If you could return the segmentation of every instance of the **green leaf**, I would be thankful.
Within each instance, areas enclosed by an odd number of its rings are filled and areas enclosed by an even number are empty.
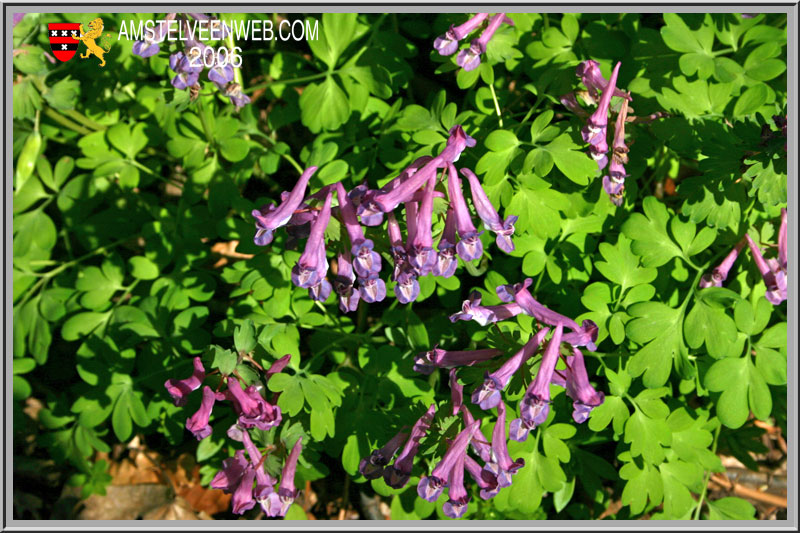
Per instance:
[[[630,454],[626,452],[620,455],[621,460],[625,455],[629,459],[621,468],[619,472],[620,477],[628,481],[621,495],[621,502],[625,505],[629,505],[633,514],[639,514],[644,510],[648,500],[652,506],[660,504],[663,498],[663,487],[662,476],[654,467],[645,462],[641,469],[634,462],[630,461]]]
[[[643,381],[646,386],[652,388],[663,386],[668,379],[673,361],[679,373],[688,378],[691,374],[687,351],[683,343],[682,323],[683,308],[675,309],[658,302],[643,302],[632,305],[628,311],[634,319],[627,323],[626,331],[630,340],[639,344],[649,343],[639,350],[630,361],[628,370],[633,377],[644,374]]]
[[[644,268],[640,266],[640,257],[631,252],[631,241],[624,234],[620,234],[616,246],[606,243],[602,243],[597,247],[605,261],[596,261],[595,266],[601,274],[611,281],[622,286],[622,292],[632,286],[651,282],[657,277],[657,270],[653,268]]]
[[[670,218],[667,208],[653,196],[648,196],[643,200],[644,215],[639,213],[633,213],[623,225],[622,230],[626,237],[634,241],[631,246],[633,252],[642,257],[642,263],[647,267],[657,267],[665,264],[674,257],[682,255],[681,248],[674,243],[667,232],[667,224]]]
[[[230,375],[236,367],[238,360],[238,354],[230,350],[225,350],[218,346],[215,345],[211,347],[213,355],[213,360],[211,364],[211,369],[218,369],[222,375]],[[270,385],[277,376],[276,374],[270,381]]]
[[[574,143],[568,134],[562,134],[543,148],[549,152],[557,168],[568,178],[579,185],[587,185],[592,177],[596,176],[598,172],[597,164],[583,152],[582,148]]]
[[[155,263],[146,257],[142,256],[132,256],[129,261],[131,266],[131,275],[137,279],[148,280],[156,279],[159,275],[159,268]]]
[[[694,349],[698,349],[704,342],[709,354],[713,357],[718,359],[724,357],[735,357],[741,354],[741,349],[737,350],[735,344],[737,336],[736,324],[725,312],[723,308],[709,304],[709,299],[697,298],[695,304],[686,316],[684,323],[684,333],[687,345]]]
[[[242,353],[249,353],[253,351],[257,344],[257,340],[255,336],[255,332],[252,320],[246,318],[242,323],[234,332],[234,342],[237,352]]]
[[[103,313],[91,312],[83,312],[72,316],[64,323],[61,329],[61,334],[63,339],[69,341],[77,340],[81,337],[86,336],[94,330],[98,326],[109,318],[110,312]]]
[[[613,427],[615,435],[621,435],[624,429],[624,425],[630,416],[630,412],[623,399],[617,396],[608,395],[600,406],[595,407],[591,412],[588,424],[590,430],[597,432],[601,431],[606,428],[613,418]]]
[[[650,463],[657,464],[662,462],[665,457],[664,447],[671,445],[672,437],[669,427],[663,418],[652,418],[637,409],[625,424],[625,442],[630,444],[630,452],[633,457],[641,456]]]
[[[330,76],[321,84],[312,83],[307,86],[300,97],[299,102],[301,109],[301,119],[303,124],[310,129],[312,133],[318,133],[322,130],[335,130],[345,123],[350,114],[350,105],[347,96],[332,77]]]
[[[741,117],[752,114],[760,108],[766,103],[768,94],[767,85],[760,83],[749,88],[741,94],[736,103],[733,110],[734,117]]]
[[[707,501],[708,507],[708,520],[756,520],[756,508],[749,502],[743,499],[736,497],[727,497],[712,501]]]

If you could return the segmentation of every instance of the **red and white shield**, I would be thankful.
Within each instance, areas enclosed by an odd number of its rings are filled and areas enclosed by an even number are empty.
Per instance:
[[[80,34],[80,23],[50,23],[48,26],[48,33],[52,51],[55,57],[61,61],[65,62],[71,59],[77,51],[79,41],[77,38]]]

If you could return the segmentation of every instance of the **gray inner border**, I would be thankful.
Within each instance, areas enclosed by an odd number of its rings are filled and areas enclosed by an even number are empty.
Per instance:
[[[469,4],[469,10],[454,3],[427,6],[387,4],[361,5],[334,4],[324,5],[319,2],[312,4],[270,5],[269,12],[252,4],[236,4],[225,6],[201,4],[222,13],[308,13],[341,12],[375,13],[385,11],[427,13],[470,12],[503,8],[508,12],[529,12],[535,8],[537,12],[557,13],[572,12],[638,12],[643,13],[684,12],[779,12],[787,14],[787,112],[789,123],[787,143],[794,148],[788,151],[788,277],[796,280],[797,240],[797,147],[797,50],[798,7],[796,3],[763,5],[697,4],[650,5],[621,2],[610,5],[546,5],[521,4],[498,6]],[[496,529],[511,530],[538,530],[641,529],[664,530],[687,527],[712,531],[794,531],[798,530],[797,507],[797,287],[793,281],[788,286],[787,315],[788,333],[787,444],[790,450],[787,462],[787,479],[788,499],[787,520],[774,522],[704,521],[543,521],[539,527],[537,521],[395,521],[384,526],[382,521],[293,521],[275,522],[275,529],[295,528],[305,530],[365,529],[400,530],[435,527],[447,531]],[[6,521],[4,529],[11,531],[87,531],[169,529],[177,531],[191,531],[199,529],[235,529],[245,531],[265,529],[267,521],[199,521],[185,527],[174,521],[48,521],[14,520],[12,507],[13,479],[8,475],[2,487]],[[12,14],[16,12],[35,13],[84,13],[87,9],[60,4],[20,5],[6,2],[4,28],[6,54],[4,91],[7,113],[5,120],[5,199],[3,226],[6,259],[12,257],[12,144],[13,139],[12,106]],[[7,267],[4,287],[5,305],[5,354],[12,354],[12,269]],[[13,472],[10,453],[12,449],[12,417],[6,416],[5,467],[7,473]],[[8,414],[12,403],[11,372],[6,371],[2,386]],[[115,7],[106,13],[129,13],[152,12],[127,4],[109,5]],[[159,12],[188,11],[192,4],[163,4]],[[88,8],[106,7],[87,3]]]

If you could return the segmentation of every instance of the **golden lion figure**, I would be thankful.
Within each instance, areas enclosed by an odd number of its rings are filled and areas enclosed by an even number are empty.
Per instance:
[[[83,58],[87,58],[91,55],[96,55],[101,62],[99,66],[103,67],[106,63],[103,57],[104,53],[110,52],[110,42],[104,42],[104,46],[102,49],[94,40],[102,37],[103,25],[102,19],[98,17],[87,24],[91,30],[85,33],[83,24],[80,25],[80,36],[76,38],[83,42],[87,48],[86,52],[79,57]],[[106,38],[110,35],[106,33]]]

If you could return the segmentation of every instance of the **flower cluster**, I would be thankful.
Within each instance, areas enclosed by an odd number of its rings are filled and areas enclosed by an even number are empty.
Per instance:
[[[302,447],[301,439],[297,440],[287,458],[282,470],[280,484],[275,488],[277,480],[266,471],[264,463],[268,453],[261,453],[251,438],[249,430],[256,429],[266,431],[279,425],[282,421],[281,410],[275,403],[277,399],[273,397],[271,402],[264,398],[262,391],[271,376],[282,371],[291,357],[287,355],[272,364],[264,373],[264,382],[246,386],[233,376],[223,376],[216,391],[207,385],[202,387],[202,398],[199,410],[186,420],[186,428],[200,441],[211,435],[210,416],[217,401],[229,401],[238,418],[236,423],[227,430],[228,437],[235,441],[243,443],[245,449],[236,451],[234,456],[223,461],[223,467],[212,480],[211,486],[233,495],[231,501],[232,511],[240,515],[259,504],[268,517],[284,516],[299,492],[294,488],[294,477],[298,458]],[[190,394],[201,387],[207,376],[200,356],[193,359],[194,371],[189,377],[183,380],[169,379],[164,383],[176,406],[186,405]],[[220,393],[223,383],[227,388]]]
[[[283,192],[280,205],[270,204],[252,211],[256,227],[254,243],[262,247],[271,243],[276,229],[286,225],[290,237],[307,239],[303,253],[292,270],[292,281],[297,287],[307,288],[312,299],[324,302],[335,289],[342,312],[355,311],[360,300],[370,303],[384,300],[387,291],[385,281],[379,277],[383,263],[374,241],[366,236],[364,227],[381,227],[386,219],[386,234],[390,248],[386,251],[393,261],[391,280],[395,282],[394,292],[401,304],[415,301],[420,291],[418,277],[430,274],[447,278],[455,273],[458,255],[464,262],[479,259],[483,254],[483,246],[464,197],[462,183],[454,164],[466,148],[475,146],[475,140],[464,133],[460,125],[452,127],[445,148],[435,157],[425,156],[418,159],[380,189],[369,189],[365,183],[347,191],[341,182],[323,187],[315,193],[306,195],[308,184],[317,167],[312,166],[305,170],[292,190]],[[474,173],[467,167],[459,170],[468,181],[475,210],[487,229],[496,234],[496,243],[506,253],[515,250],[511,238],[517,217],[511,216],[503,220],[490,201]],[[345,229],[349,244],[338,251],[332,283],[326,278],[329,268],[325,232],[333,216]],[[440,172],[446,176],[448,204],[444,218],[444,226],[435,249],[433,231],[435,198],[445,198],[445,193],[436,190]],[[400,224],[394,212],[402,203],[405,215],[406,236],[404,241]],[[335,193],[337,205],[332,206]]]
[[[196,38],[188,19],[209,21],[223,39],[230,30],[225,24],[202,13],[190,13],[186,14],[168,13],[158,24],[152,33],[146,33],[144,40],[134,42],[132,52],[140,57],[148,58],[158,54],[170,28],[171,21],[176,21],[181,27],[181,33],[188,35],[184,50],[178,50],[169,56],[169,67],[176,75],[170,80],[174,88],[181,90],[191,89],[194,95],[200,88],[199,79],[206,66],[205,60],[209,52],[213,55],[213,50],[202,41]],[[235,75],[233,66],[227,61],[222,65],[217,58],[208,71],[207,77],[238,109],[250,103],[250,98],[242,92],[241,85],[234,81]]]
[[[746,242],[750,250],[767,288],[765,296],[768,301],[774,305],[778,305],[787,299],[787,213],[785,207],[781,212],[781,223],[778,234],[778,258],[765,259],[759,247],[747,233],[744,239],[740,240],[722,262],[709,273],[704,274],[699,283],[699,288],[716,287],[721,287]]]
[[[621,63],[617,63],[609,80],[602,75],[599,64],[593,60],[588,60],[579,64],[575,72],[587,90],[578,92],[582,99],[593,105],[597,103],[597,109],[590,115],[579,105],[575,92],[562,95],[561,100],[563,105],[587,121],[581,132],[584,141],[588,143],[590,155],[597,163],[600,171],[609,166],[608,174],[603,177],[603,186],[612,202],[619,207],[622,203],[627,174],[624,166],[628,161],[628,148],[625,143],[625,123],[633,121],[637,117],[628,117],[629,104],[632,100],[630,94],[621,90],[616,86]],[[607,137],[609,114],[612,110],[611,102],[613,95],[622,98],[622,102],[617,113],[610,165],[608,156],[609,148]]]
[[[488,13],[478,13],[460,26],[453,26],[444,34],[436,38],[434,42],[434,48],[441,56],[450,56],[458,50],[460,41],[466,37],[483,24],[484,20],[489,19],[487,26],[478,38],[473,39],[469,47],[459,52],[456,63],[466,71],[472,71],[481,64],[481,55],[485,53],[487,45],[501,24],[505,23],[513,26],[514,22],[503,13],[496,14],[490,18]]]

